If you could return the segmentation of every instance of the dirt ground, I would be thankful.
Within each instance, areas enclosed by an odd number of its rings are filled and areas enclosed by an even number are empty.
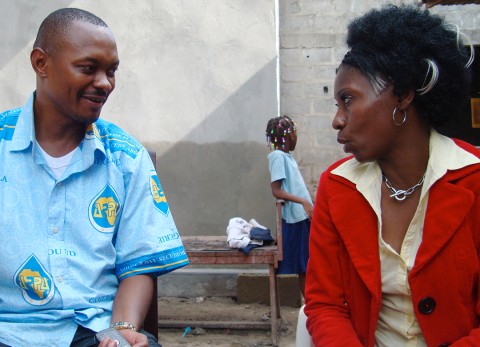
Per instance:
[[[159,299],[159,320],[161,324],[159,331],[159,340],[163,347],[200,347],[207,346],[230,347],[257,347],[272,346],[270,331],[264,330],[217,329],[204,329],[191,326],[189,331],[184,328],[169,328],[164,325],[171,321],[185,321],[187,327],[189,321],[197,321],[201,320],[216,321],[269,321],[270,317],[270,306],[260,304],[239,304],[232,298],[216,297],[181,298],[165,297]],[[296,326],[299,307],[281,306],[282,324],[279,347],[295,347],[295,338]]]

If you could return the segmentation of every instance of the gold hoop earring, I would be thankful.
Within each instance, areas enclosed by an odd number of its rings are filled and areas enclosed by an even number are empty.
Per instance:
[[[401,126],[406,122],[407,116],[406,110],[403,110],[403,118],[401,122],[399,124],[396,120],[395,114],[396,114],[398,107],[396,107],[393,111],[392,117],[393,123],[397,126]]]

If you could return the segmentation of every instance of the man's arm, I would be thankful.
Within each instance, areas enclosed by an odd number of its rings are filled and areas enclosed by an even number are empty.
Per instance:
[[[148,275],[137,275],[128,277],[121,281],[113,304],[112,323],[121,322],[127,322],[133,325],[137,330],[141,329],[151,301],[154,289],[154,279]],[[129,329],[119,330],[133,347],[148,347],[147,337],[144,335]],[[98,345],[104,347],[115,346],[114,341],[107,339]]]
[[[134,276],[128,277],[121,281],[116,295],[114,300],[112,318],[112,323],[124,321],[134,325],[138,330],[141,329],[152,298],[154,287],[154,281],[152,277],[148,275],[138,275]]]

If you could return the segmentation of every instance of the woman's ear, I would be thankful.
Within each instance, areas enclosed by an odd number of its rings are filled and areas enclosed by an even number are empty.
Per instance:
[[[414,90],[409,90],[409,91],[399,97],[398,98],[398,108],[401,110],[405,110],[410,106],[413,101],[415,94]]]
[[[31,61],[31,64],[34,70],[38,77],[46,77],[46,72],[47,60],[48,56],[46,52],[42,49],[38,47],[37,47],[32,50],[30,57]]]

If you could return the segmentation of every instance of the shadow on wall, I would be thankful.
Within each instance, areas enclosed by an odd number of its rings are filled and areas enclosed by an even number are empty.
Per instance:
[[[249,220],[253,218],[263,225],[273,230],[275,221],[275,202],[271,192],[267,156],[269,152],[264,135],[267,120],[277,114],[276,87],[276,61],[272,60],[251,78],[184,138],[174,144],[162,142],[143,144],[148,148],[157,151],[157,171],[179,230],[183,235],[225,235],[229,219],[233,217],[240,217]],[[207,142],[212,138],[218,138],[218,133],[223,133],[225,141]],[[256,141],[248,140],[248,134],[255,134]]]
[[[190,142],[181,142],[166,153],[158,157],[157,164],[157,170],[168,201],[179,230],[184,235],[226,235],[226,228],[231,217],[241,217],[247,220],[253,218],[266,227],[273,228],[274,218],[274,200],[271,194],[268,168],[265,147],[258,143],[237,143],[220,142],[200,145]]]

